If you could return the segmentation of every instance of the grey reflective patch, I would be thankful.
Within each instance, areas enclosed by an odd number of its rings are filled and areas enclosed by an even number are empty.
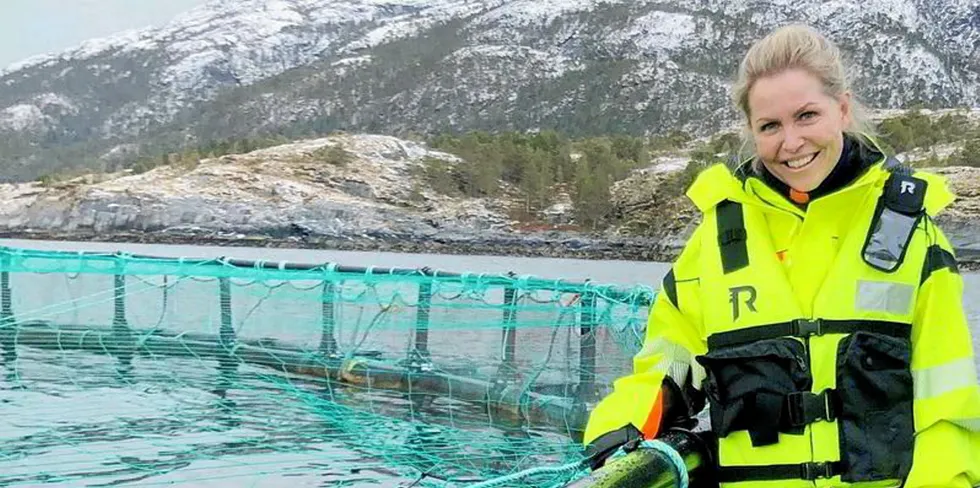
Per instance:
[[[902,315],[910,313],[913,295],[915,290],[912,285],[898,283],[871,281],[861,281],[858,284],[855,309],[869,311],[879,311]]]
[[[948,420],[951,422],[969,431],[974,432],[980,432],[980,418],[974,418],[970,419],[962,419]]]
[[[939,396],[957,389],[974,387],[977,382],[976,366],[974,365],[972,357],[969,357],[942,365],[911,372],[913,376],[916,399],[925,399]]]

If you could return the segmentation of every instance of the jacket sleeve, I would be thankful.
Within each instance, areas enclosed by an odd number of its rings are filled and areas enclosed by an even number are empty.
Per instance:
[[[703,353],[706,349],[701,332],[698,291],[699,284],[696,274],[699,249],[700,225],[692,235],[679,256],[663,279],[649,315],[643,346],[633,359],[633,373],[615,380],[613,391],[599,402],[590,415],[583,439],[586,446],[603,435],[631,425],[647,438],[655,437],[665,410],[672,407],[662,403],[661,391],[667,377],[683,391],[698,388],[704,375],[700,365],[692,360],[694,355]],[[694,404],[695,414],[700,408]]]
[[[905,486],[909,488],[939,487],[968,488],[980,484],[980,392],[971,335],[963,308],[963,281],[958,271],[954,253],[946,237],[930,220],[925,220],[932,243],[928,250],[915,307],[912,334],[912,374],[914,389],[913,411],[916,434],[912,469]]]

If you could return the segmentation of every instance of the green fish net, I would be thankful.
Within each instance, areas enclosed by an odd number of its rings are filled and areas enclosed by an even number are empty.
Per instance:
[[[312,486],[469,486],[534,468],[567,464],[583,459],[580,441],[589,409],[627,371],[640,344],[654,290],[496,274],[457,274],[427,269],[374,269],[325,264],[155,257],[116,253],[58,252],[0,247],[0,348],[3,364],[0,382],[0,486]],[[581,472],[542,473],[509,486],[562,486]]]

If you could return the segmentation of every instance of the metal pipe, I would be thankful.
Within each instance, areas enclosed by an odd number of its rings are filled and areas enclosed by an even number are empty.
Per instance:
[[[15,332],[15,320],[12,309],[12,291],[10,287],[9,271],[4,271],[0,273],[0,349],[2,349],[2,359],[4,364],[13,364],[17,359]],[[5,264],[9,262],[9,256],[5,255],[1,258]]]
[[[595,394],[596,366],[596,341],[595,330],[596,314],[595,310],[597,300],[594,292],[585,292],[581,300],[582,308],[581,312],[580,337],[580,366],[579,370],[580,375],[577,393],[579,398],[584,401],[592,400]]]
[[[416,312],[416,320],[414,346],[411,353],[410,361],[428,361],[430,356],[428,348],[428,335],[430,323],[430,314],[432,290],[432,283],[428,281],[419,282]]]
[[[270,261],[223,258],[179,258],[123,253],[110,253],[94,251],[39,251],[6,247],[0,246],[0,253],[8,258],[12,256],[19,258],[41,257],[54,260],[59,259],[79,263],[79,258],[129,259],[147,261],[159,261],[189,268],[194,275],[204,274],[209,269],[228,267],[243,271],[259,269],[270,270],[332,272],[341,275],[364,275],[370,273],[373,277],[384,276],[421,276],[446,279],[455,283],[477,278],[475,274],[464,274],[425,268],[414,269],[404,268],[381,268],[338,265],[334,263],[298,263],[283,261]],[[577,292],[586,284],[582,282],[531,277],[522,277],[522,287],[529,289],[538,289]],[[653,303],[654,293],[636,293],[631,290],[610,286],[602,288],[604,298],[620,301],[638,302],[645,307]],[[478,278],[482,284],[498,286],[512,285],[517,278],[509,275],[483,275]],[[97,269],[78,264],[76,268],[66,266],[65,272],[83,271],[90,273],[99,273]],[[0,271],[9,271],[13,265],[9,260],[1,265]],[[306,279],[300,276],[295,279]],[[181,274],[170,272],[166,274]]]
[[[221,347],[224,351],[224,354],[218,357],[219,367],[225,372],[236,369],[238,361],[235,356],[235,349],[237,340],[235,331],[233,326],[230,279],[222,276],[219,280],[220,327],[218,340]]]
[[[121,273],[122,269],[121,263],[117,263],[120,273],[114,274],[114,310],[111,331],[111,337],[112,349],[119,362],[120,373],[127,373],[132,367],[132,362],[134,355],[134,343],[126,317],[125,299],[126,295],[126,284],[125,275]]]
[[[357,357],[342,361],[325,361],[303,349],[280,341],[265,339],[240,339],[230,357],[219,336],[196,333],[169,333],[157,330],[137,330],[132,333],[139,339],[135,353],[150,356],[168,356],[198,359],[234,360],[236,364],[244,363],[331,381],[336,378],[343,383],[371,388],[442,395],[485,406],[495,413],[494,418],[517,422],[526,419],[551,427],[555,431],[568,435],[584,428],[587,407],[572,399],[524,391],[520,385],[509,385],[491,398],[494,385],[489,381],[450,373],[452,365],[442,365],[429,371],[417,371],[380,361]],[[16,342],[22,346],[59,350],[80,350],[103,354],[111,353],[107,345],[113,333],[107,329],[78,325],[55,324],[44,322],[17,323]]]
[[[322,325],[320,349],[321,354],[325,357],[332,357],[336,356],[338,352],[337,342],[334,336],[335,322],[335,296],[336,294],[334,282],[325,279],[323,283],[322,294],[321,319]]]
[[[505,287],[504,292],[503,325],[503,334],[502,338],[503,348],[502,360],[504,368],[510,373],[516,372],[516,330],[515,326],[516,322],[516,290],[512,287]]]
[[[673,461],[665,453],[652,449],[638,449],[625,456],[607,461],[605,465],[585,477],[566,485],[565,488],[672,488],[680,486],[680,479]],[[706,477],[706,469],[704,447],[692,433],[681,430],[670,430],[658,439],[676,450],[683,460],[688,474],[690,486]]]

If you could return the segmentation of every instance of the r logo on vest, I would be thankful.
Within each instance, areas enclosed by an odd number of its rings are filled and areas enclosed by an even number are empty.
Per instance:
[[[733,321],[738,319],[740,315],[740,305],[741,301],[739,298],[741,294],[745,293],[749,295],[745,300],[745,304],[751,312],[757,312],[754,303],[757,297],[757,290],[752,286],[737,286],[729,289],[730,293],[730,302],[732,306]]]

